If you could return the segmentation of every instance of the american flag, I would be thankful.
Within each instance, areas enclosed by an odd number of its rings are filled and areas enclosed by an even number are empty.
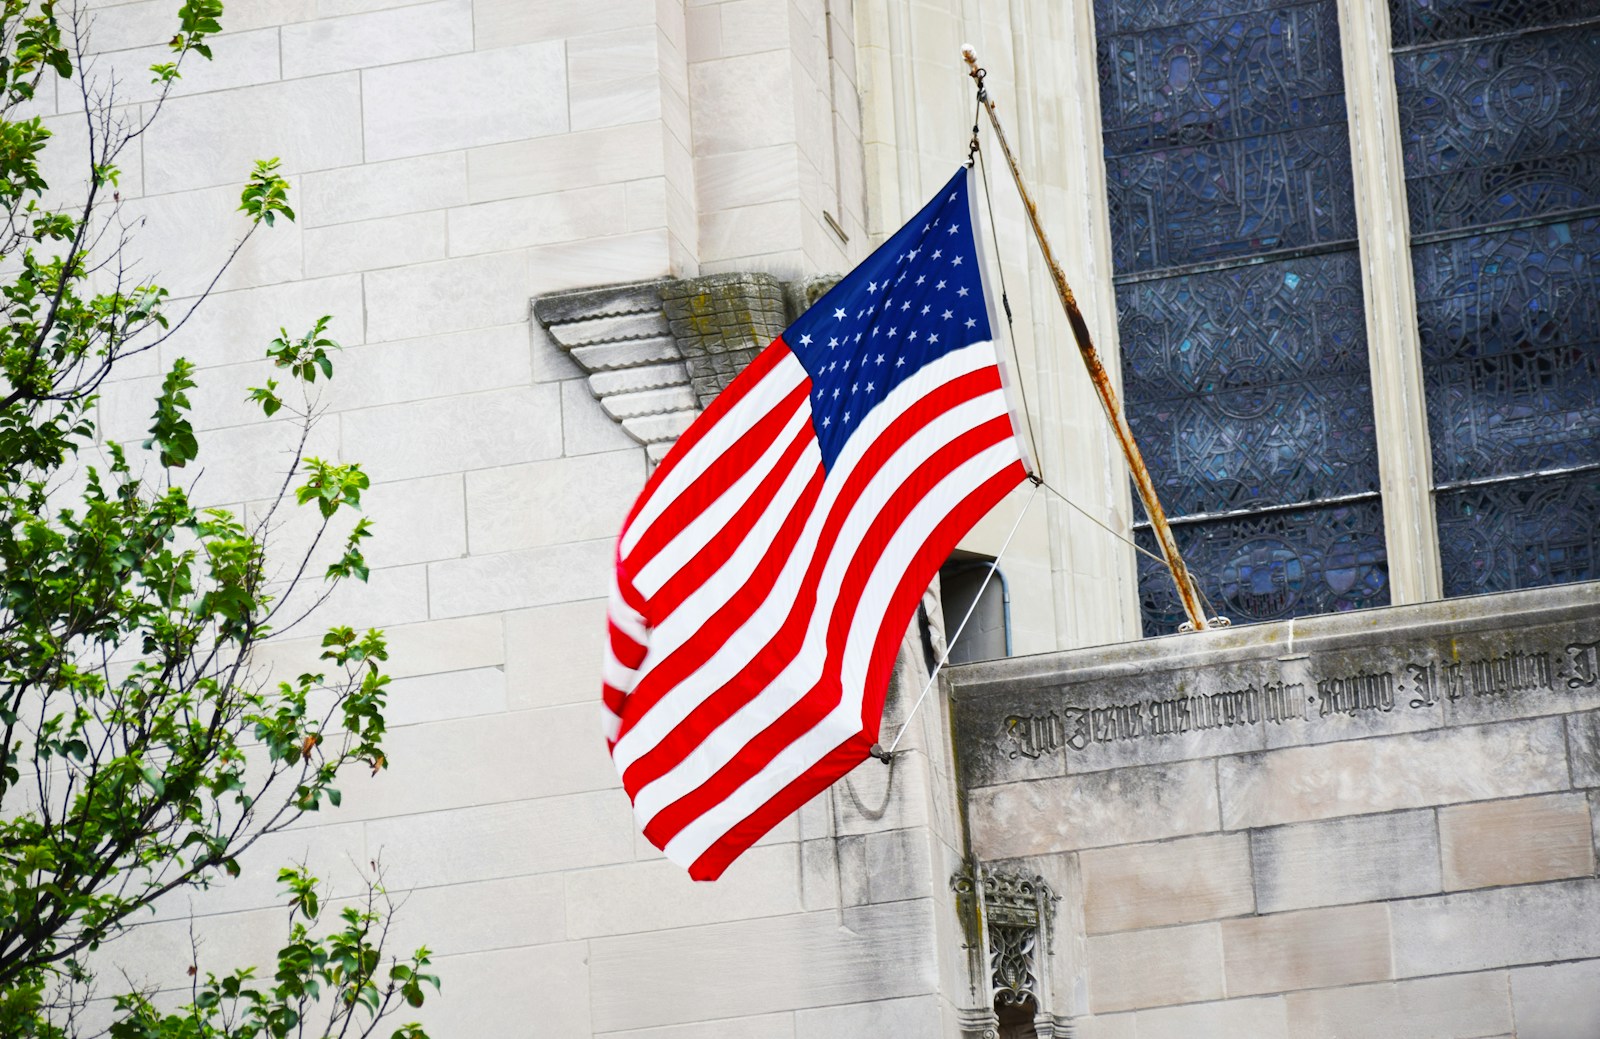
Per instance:
[[[609,614],[610,644],[603,672],[608,745],[645,836],[697,879],[712,880],[764,833],[866,758],[877,734],[894,659],[920,598],[959,538],[1026,476],[993,339],[967,170],[961,170],[918,214],[758,355],[683,435],[654,472],[620,534]]]

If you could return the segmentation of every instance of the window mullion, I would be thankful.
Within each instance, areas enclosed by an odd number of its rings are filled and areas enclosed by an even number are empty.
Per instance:
[[[1338,0],[1346,94],[1349,115],[1355,200],[1359,233],[1374,413],[1392,602],[1397,605],[1441,599],[1443,595],[1438,539],[1432,499],[1432,465],[1420,351],[1396,85],[1392,58],[1390,21],[1386,0]]]

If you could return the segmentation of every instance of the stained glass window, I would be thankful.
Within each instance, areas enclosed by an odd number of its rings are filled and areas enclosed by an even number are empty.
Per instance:
[[[1593,0],[1391,0],[1396,72],[1444,584],[1447,595],[1504,590],[1593,578],[1600,549],[1600,17]]]
[[[1388,590],[1337,14],[1334,0],[1096,0],[1098,58],[1124,386],[1128,414],[1188,562],[1214,608],[1239,623],[1387,603]],[[1163,569],[1147,560],[1140,571],[1145,632],[1170,633],[1183,618]]]

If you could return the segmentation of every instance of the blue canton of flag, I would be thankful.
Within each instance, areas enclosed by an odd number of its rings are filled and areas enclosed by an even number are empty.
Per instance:
[[[929,362],[973,342],[993,339],[975,241],[970,224],[967,176],[959,173],[929,204],[788,329],[782,337],[811,376],[813,419],[825,465],[832,465],[840,449],[864,416],[898,385]]]

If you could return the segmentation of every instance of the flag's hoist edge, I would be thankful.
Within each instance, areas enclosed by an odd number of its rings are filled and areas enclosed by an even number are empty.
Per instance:
[[[649,480],[618,538],[604,675],[607,740],[645,836],[697,879],[713,879],[768,830],[867,757],[878,730],[896,653],[923,592],[961,537],[1028,474],[997,350],[968,171],[962,169],[921,212],[759,355],[686,431]],[[937,222],[971,265],[959,275],[976,295],[935,314],[979,337],[922,349],[910,376],[848,381],[868,404],[851,416],[824,409],[846,384],[818,368],[828,357],[786,341],[825,314],[844,322],[849,307],[874,337],[895,326],[893,309],[861,302],[862,280],[920,275],[940,249],[916,246]],[[848,436],[831,435],[817,416],[849,422]],[[859,371],[886,357],[856,353]]]

